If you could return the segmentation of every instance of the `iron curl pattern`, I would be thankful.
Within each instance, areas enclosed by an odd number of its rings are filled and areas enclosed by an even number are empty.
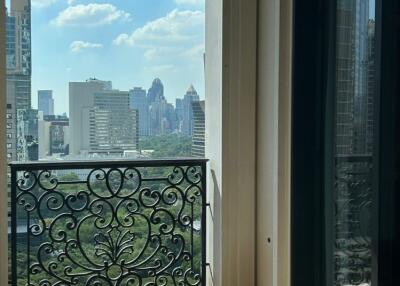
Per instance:
[[[372,191],[372,164],[367,158],[357,162],[341,162],[336,165],[335,192],[335,200],[334,209],[335,223],[334,228],[336,236],[334,247],[334,286],[347,285],[362,285],[371,281],[372,261],[372,227],[371,223]]]
[[[11,164],[12,176],[12,278],[13,285],[41,286],[60,285],[116,286],[121,285],[141,286],[146,285],[205,285],[205,250],[206,160],[196,159],[192,160],[177,160],[120,162],[110,161],[103,164],[86,162],[84,165],[55,163],[47,165],[43,163]]]

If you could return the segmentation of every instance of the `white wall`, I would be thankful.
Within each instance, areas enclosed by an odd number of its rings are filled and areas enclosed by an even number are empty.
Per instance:
[[[264,286],[290,286],[290,188],[291,126],[291,95],[292,31],[292,0],[259,0],[258,60],[257,131],[257,264],[257,285]]]
[[[214,285],[255,285],[255,216],[256,136],[256,72],[257,0],[215,0],[206,2],[206,54],[205,59],[206,81],[206,155],[210,160],[210,165],[208,193],[211,203],[211,212],[208,217],[209,223],[208,259],[211,265],[213,280]]]
[[[290,282],[290,145],[291,101],[292,0],[214,0],[206,2],[206,155],[210,160],[208,194],[211,205],[211,210],[208,215],[209,222],[208,233],[208,258],[213,279],[208,280],[209,285],[257,285],[289,286]]]

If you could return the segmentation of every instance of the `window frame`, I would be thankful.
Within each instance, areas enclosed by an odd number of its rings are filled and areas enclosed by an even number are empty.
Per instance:
[[[0,250],[8,249],[8,230],[7,201],[7,192],[1,190],[0,195]],[[5,69],[6,65],[6,56],[0,58],[0,114],[6,114],[6,73]],[[6,162],[6,140],[0,140],[0,186],[7,186],[7,181],[6,177],[7,171]],[[8,281],[8,251],[0,251],[0,285],[7,285]],[[0,54],[5,55],[5,25],[0,25]],[[5,13],[6,9],[4,0],[0,0],[0,23],[5,23]],[[6,119],[4,116],[4,120],[0,120],[0,134],[6,135]]]

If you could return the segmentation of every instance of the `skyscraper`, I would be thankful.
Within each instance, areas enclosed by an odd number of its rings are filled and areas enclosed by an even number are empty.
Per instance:
[[[92,107],[83,108],[82,124],[83,128],[83,149],[90,154],[95,153],[117,154],[122,155],[127,151],[134,151],[138,150],[138,137],[139,133],[138,116],[138,111],[134,110],[129,107],[129,92],[114,90],[100,91],[94,94],[94,103]]]
[[[192,146],[192,157],[205,157],[205,100],[202,101],[196,101],[192,102],[193,118],[193,125]]]
[[[35,161],[39,159],[38,154],[38,110],[30,109],[19,109],[17,112],[17,161]]]
[[[192,102],[200,101],[199,100],[199,96],[193,86],[191,84],[183,98],[183,112],[182,129],[182,133],[191,136],[193,131],[193,117]]]
[[[10,0],[11,7],[6,16],[6,83],[7,123],[7,161],[15,161],[17,157],[18,144],[18,136],[24,136],[19,143],[23,143],[25,139],[25,134],[19,133],[18,135],[17,129],[18,110],[29,110],[31,107],[31,9],[30,0]],[[10,181],[8,181],[8,192],[10,201]],[[26,154],[29,158],[29,151],[25,147]],[[34,146],[31,145],[30,151],[34,150]],[[35,158],[33,153],[31,158]]]
[[[31,9],[30,0],[10,0],[11,8],[6,20],[7,40],[6,50],[7,76],[7,99],[9,104],[12,104],[14,109],[27,109],[31,108]]]
[[[83,108],[94,107],[94,94],[98,92],[112,89],[112,83],[109,81],[103,81],[96,79],[89,79],[84,82],[69,82],[69,100],[70,122],[70,143],[69,141],[70,154],[74,155],[78,155],[83,148],[83,136],[86,135],[84,130],[82,128],[82,118]]]
[[[39,90],[38,93],[38,110],[43,112],[43,115],[54,115],[54,106],[53,91],[51,90]]]
[[[131,109],[134,109],[138,111],[139,119],[139,135],[142,136],[148,136],[149,134],[149,108],[146,96],[146,90],[140,87],[134,87],[134,89],[129,91],[130,100],[129,104]]]
[[[30,0],[10,0],[11,8],[6,17],[6,64],[7,80],[6,84],[7,118],[7,158],[11,161],[16,160],[17,136],[17,110],[21,109],[25,110],[31,108],[31,49]]]
[[[152,85],[149,89],[148,92],[147,96],[148,104],[151,105],[157,99],[164,99],[164,87],[160,79],[158,78],[157,78],[153,80]]]
[[[155,101],[149,106],[149,131],[150,135],[163,135],[168,133],[169,129],[169,127],[168,116],[167,116],[169,108],[168,104],[164,97],[156,97]]]
[[[177,131],[181,133],[182,131],[183,113],[183,99],[177,98],[175,104],[175,111],[177,119]]]

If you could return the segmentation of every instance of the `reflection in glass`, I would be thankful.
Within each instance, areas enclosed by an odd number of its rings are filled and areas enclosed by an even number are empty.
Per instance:
[[[333,280],[333,286],[350,285],[371,285],[371,242],[373,226],[371,222],[372,212],[372,179],[373,145],[373,116],[375,87],[374,50],[375,22],[370,15],[374,14],[374,9],[370,4],[370,0],[337,0],[336,71],[335,152],[334,211]]]

